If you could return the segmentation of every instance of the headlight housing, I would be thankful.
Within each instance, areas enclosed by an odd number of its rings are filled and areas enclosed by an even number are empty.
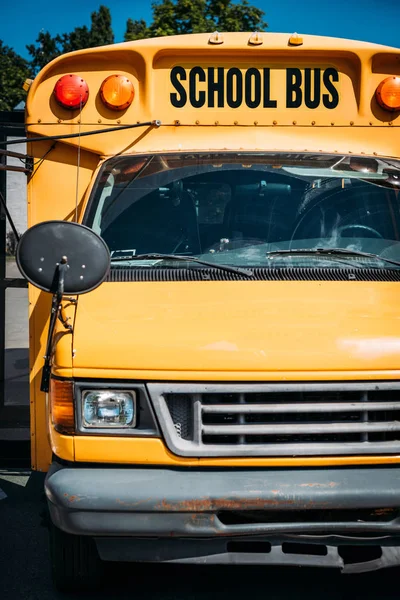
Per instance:
[[[137,423],[136,396],[135,392],[131,390],[87,390],[82,393],[82,424],[84,428],[113,428],[124,429],[135,428]]]

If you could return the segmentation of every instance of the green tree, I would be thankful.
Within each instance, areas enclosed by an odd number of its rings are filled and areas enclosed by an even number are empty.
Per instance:
[[[60,36],[52,37],[48,31],[41,31],[36,40],[36,44],[31,44],[26,46],[27,49],[32,58],[30,62],[32,70],[35,74],[41,70],[46,64],[58,56],[62,53],[62,45]]]
[[[61,54],[86,48],[110,44],[114,43],[114,36],[111,24],[111,14],[109,8],[101,5],[98,11],[94,11],[91,15],[91,25],[90,30],[87,26],[77,27],[70,33],[66,33],[52,37],[48,31],[39,33],[36,43],[27,46],[28,51],[32,58],[31,63],[32,69],[36,73],[44,67],[49,62]]]
[[[69,34],[65,33],[59,36],[62,46],[62,53],[70,52],[82,49],[88,47],[90,36],[90,31],[86,25],[81,27],[77,27]]]
[[[89,43],[87,47],[93,47],[110,44],[114,43],[114,36],[111,24],[111,16],[110,9],[103,5],[101,5],[98,12],[94,11],[91,15],[91,27],[89,37]]]
[[[153,22],[148,26],[144,20],[134,21],[128,18],[124,39],[127,41],[152,37],[180,34],[219,31],[233,32],[242,31],[261,31],[269,27],[264,20],[265,12],[252,5],[246,0],[241,0],[236,3],[231,0],[161,0],[152,4]]]
[[[26,92],[21,88],[24,82],[31,74],[28,62],[21,57],[11,48],[3,44],[2,40],[0,40],[0,111],[10,111],[14,109],[16,105],[26,97]]]
[[[143,20],[133,20],[129,18],[126,25],[126,30],[124,36],[125,41],[135,40],[142,39],[149,37],[150,33],[145,21]]]

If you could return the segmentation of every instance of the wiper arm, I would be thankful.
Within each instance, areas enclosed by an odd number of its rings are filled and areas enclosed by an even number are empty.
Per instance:
[[[305,255],[312,254],[329,255],[356,256],[369,258],[400,266],[400,261],[389,259],[378,254],[364,252],[356,250],[341,248],[325,248],[321,248],[301,249],[296,248],[272,251],[267,252],[265,256],[275,256],[289,254]]]
[[[190,256],[172,254],[156,253],[147,253],[149,254],[127,255],[119,257],[111,258],[111,263],[127,261],[144,260],[173,260],[185,262],[192,262],[213,268],[242,275],[248,277],[253,277],[253,272],[250,270],[238,267],[231,266],[223,264],[210,262],[196,257]]]

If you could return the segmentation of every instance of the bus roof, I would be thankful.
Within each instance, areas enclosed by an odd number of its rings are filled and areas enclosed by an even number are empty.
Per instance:
[[[65,141],[101,155],[162,150],[252,149],[301,150],[400,156],[400,142],[397,130],[400,111],[385,111],[377,102],[376,91],[382,80],[400,77],[400,49],[365,42],[310,35],[297,36],[297,41],[289,34],[260,32],[256,38],[249,33],[194,34],[148,39],[83,50],[63,55],[47,65],[34,80],[27,99],[27,127],[29,134],[51,136],[67,133],[76,133],[157,120],[163,125],[156,131],[150,126]],[[53,92],[57,80],[68,74],[80,75],[88,84],[89,98],[81,112],[68,110],[56,103]],[[111,111],[101,100],[100,90],[103,80],[114,74],[125,77],[133,83],[134,97],[130,106],[121,111]]]

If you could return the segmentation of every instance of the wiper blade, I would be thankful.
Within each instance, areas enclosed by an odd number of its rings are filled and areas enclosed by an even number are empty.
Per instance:
[[[127,261],[146,260],[173,260],[185,262],[192,262],[213,268],[242,275],[248,277],[253,277],[253,272],[250,270],[238,267],[231,266],[223,264],[210,262],[196,257],[190,256],[172,254],[154,253],[147,253],[149,254],[127,255],[119,257],[111,258],[111,263]]]
[[[320,248],[288,249],[272,251],[267,252],[265,256],[270,257],[289,254],[305,255],[314,254],[336,256],[334,255],[364,257],[400,266],[400,261],[389,259],[378,254],[364,252],[356,250],[341,248],[326,248],[322,247]]]

